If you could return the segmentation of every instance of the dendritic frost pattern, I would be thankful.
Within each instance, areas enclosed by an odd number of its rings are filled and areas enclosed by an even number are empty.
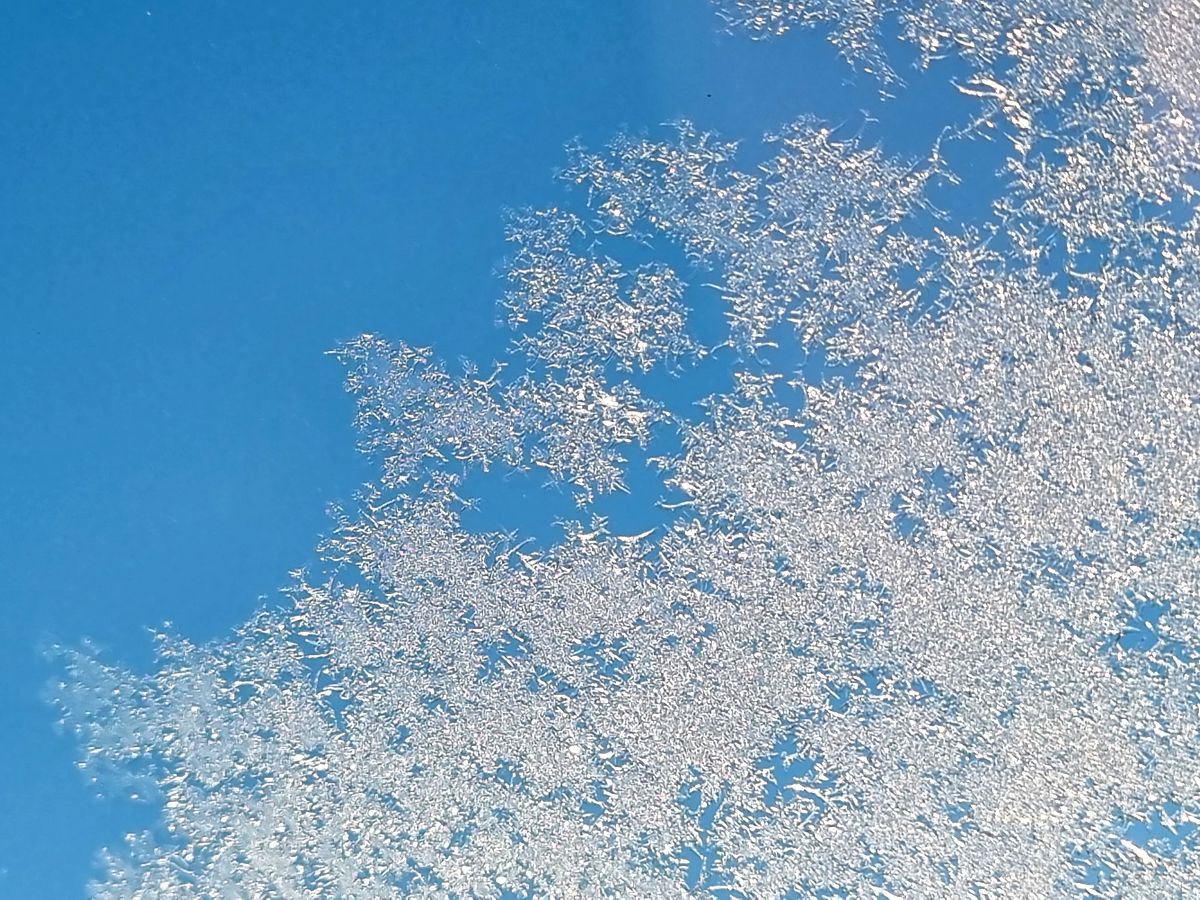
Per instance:
[[[379,481],[336,517],[320,578],[300,573],[284,608],[262,612],[226,641],[202,646],[162,633],[158,672],[139,676],[87,648],[66,651],[57,701],[83,748],[80,766],[100,783],[160,802],[162,825],[105,854],[97,897],[662,897],[912,897],[1187,896],[1200,893],[1200,620],[1200,216],[1196,201],[1195,54],[1182,61],[1193,6],[1153,5],[737,2],[721,4],[730,23],[766,36],[817,22],[848,59],[894,81],[878,36],[889,17],[928,57],[957,52],[973,66],[979,117],[943,137],[963,144],[999,132],[1012,142],[997,202],[986,222],[949,222],[928,197],[957,179],[939,141],[925,160],[899,160],[804,118],[768,137],[766,163],[740,168],[737,146],[683,122],[667,135],[621,137],[602,152],[573,147],[564,177],[588,195],[586,208],[514,215],[502,311],[514,333],[509,359],[490,368],[444,366],[431,351],[366,335],[341,348],[364,448],[381,462]],[[551,547],[473,531],[463,521],[471,472],[536,470],[573,491],[581,515]],[[658,438],[676,445],[660,457],[662,520],[642,535],[615,534],[595,511],[606,495],[628,489],[628,461]],[[725,386],[686,411],[655,394],[655,376],[717,364],[727,367]],[[721,303],[728,335],[707,347],[688,324],[694,303]],[[818,376],[797,373],[799,353],[819,349],[827,364]]]

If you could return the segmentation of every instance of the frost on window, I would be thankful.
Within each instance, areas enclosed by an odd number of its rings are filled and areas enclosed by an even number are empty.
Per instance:
[[[211,646],[160,634],[158,671],[136,675],[87,648],[60,651],[65,673],[54,695],[81,748],[80,767],[108,790],[131,792],[161,807],[161,823],[105,854],[97,897],[1058,897],[1182,897],[1200,894],[1200,217],[1195,4],[766,2],[720,3],[730,26],[768,37],[809,23],[825,28],[842,54],[900,90],[880,35],[899,32],[931,64],[950,53],[968,62],[977,118],[953,123],[924,159],[899,159],[804,117],[767,137],[761,165],[740,164],[738,146],[690,124],[568,152],[569,208],[514,215],[500,308],[514,337],[500,365],[442,364],[434,352],[367,335],[341,348],[363,447],[380,462],[378,482],[336,517],[320,575],[299,575],[286,603]],[[535,471],[574,494],[580,514],[550,547],[466,526],[470,476]],[[987,218],[954,222],[929,197],[960,182],[947,148],[992,138],[1008,147]],[[655,448],[659,518],[640,534],[617,533],[600,513],[610,494],[630,490],[629,461]],[[682,405],[662,385],[704,370],[707,396]],[[722,310],[726,334],[713,345],[690,322],[702,307]]]

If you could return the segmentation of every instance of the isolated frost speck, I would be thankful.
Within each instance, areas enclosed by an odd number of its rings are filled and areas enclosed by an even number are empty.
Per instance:
[[[900,90],[879,38],[892,21],[930,64],[950,52],[970,63],[977,119],[947,123],[946,144],[1002,136],[1010,149],[988,221],[952,222],[928,198],[957,179],[940,142],[923,160],[897,159],[804,118],[768,137],[765,164],[740,167],[737,146],[683,122],[668,134],[622,136],[604,151],[572,148],[564,179],[585,190],[591,206],[514,215],[501,311],[514,331],[510,357],[499,366],[444,366],[431,351],[366,335],[341,348],[364,448],[381,462],[379,481],[336,517],[321,577],[299,576],[284,609],[261,613],[227,640],[202,647],[163,633],[158,672],[140,676],[105,661],[90,647],[66,651],[56,698],[97,783],[156,799],[162,825],[107,854],[97,897],[659,897],[691,893],[721,897],[1183,897],[1199,894],[1200,756],[1200,250],[1194,4],[721,2],[730,27],[774,38],[799,25],[823,26],[843,56]],[[572,491],[582,516],[548,549],[464,526],[468,474],[535,470]],[[660,457],[662,522],[642,535],[614,534],[594,511],[603,495],[628,489],[627,459],[657,438],[675,447]],[[653,377],[724,365],[726,382],[695,411],[656,400]],[[722,304],[728,331],[719,346],[704,346],[688,325],[696,303]],[[818,377],[797,374],[798,359],[819,352],[827,365]]]

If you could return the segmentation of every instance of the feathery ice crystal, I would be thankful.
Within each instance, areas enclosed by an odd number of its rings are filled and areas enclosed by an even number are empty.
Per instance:
[[[509,360],[492,371],[447,368],[429,351],[364,335],[341,349],[364,446],[382,463],[377,485],[337,518],[321,579],[299,578],[284,609],[262,612],[226,641],[202,647],[162,633],[158,672],[141,676],[102,660],[92,649],[66,650],[57,700],[91,775],[161,801],[162,825],[107,855],[97,897],[662,897],[999,897],[1200,895],[1200,624],[1200,215],[1197,204],[1200,6],[1180,0],[1017,0],[968,4],[857,0],[739,0],[718,4],[729,25],[764,37],[814,23],[844,56],[899,89],[879,35],[891,21],[927,62],[955,53],[970,65],[978,118],[952,126],[924,161],[897,160],[804,118],[768,138],[765,164],[739,168],[736,146],[683,122],[670,136],[621,138],[602,153],[573,147],[564,177],[586,190],[589,205],[514,216],[503,310],[515,332]],[[538,551],[463,525],[465,472],[536,469],[573,491],[584,520]],[[950,148],[1001,134],[1011,146],[990,216],[972,224],[938,213],[930,194],[955,184]],[[613,535],[595,505],[627,484],[629,460],[674,441],[660,457],[661,523],[643,536]],[[715,367],[725,383],[697,408],[670,402],[661,377]],[[723,302],[728,335],[712,348],[689,329],[691,311]],[[825,360],[821,374],[798,378],[798,359],[814,352]]]

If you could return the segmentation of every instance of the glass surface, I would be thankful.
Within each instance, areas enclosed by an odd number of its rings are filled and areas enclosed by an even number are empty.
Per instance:
[[[0,897],[209,897],[1181,897],[1199,895],[1200,257],[1200,7],[1182,0],[996,0],[973,4],[860,0],[629,0],[439,4],[211,3],[201,4],[8,3],[0,13],[0,254],[5,278],[0,355],[0,570],[6,574],[0,799]]]

